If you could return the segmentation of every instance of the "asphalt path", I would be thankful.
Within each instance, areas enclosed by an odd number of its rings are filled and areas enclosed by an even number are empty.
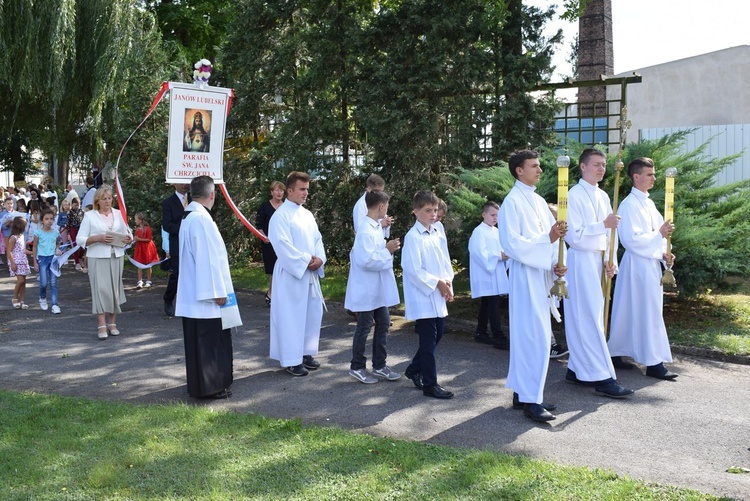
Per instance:
[[[96,339],[96,318],[92,313],[87,276],[66,267],[59,281],[61,316],[38,309],[38,282],[32,279],[27,286],[28,311],[14,310],[10,304],[15,279],[8,278],[6,269],[0,270],[0,385],[3,389],[143,403],[184,402],[280,418],[299,418],[303,423],[326,425],[364,433],[462,447],[495,450],[550,460],[560,464],[601,468],[648,481],[690,488],[721,496],[750,500],[750,474],[728,474],[728,467],[750,467],[750,366],[679,356],[670,368],[681,375],[674,383],[645,377],[642,371],[619,371],[619,382],[637,391],[633,397],[620,401],[594,395],[593,390],[565,383],[566,358],[550,362],[544,401],[558,404],[557,419],[550,424],[537,424],[511,408],[512,392],[504,387],[509,353],[473,342],[470,322],[448,321],[448,330],[437,350],[439,382],[457,394],[454,399],[441,401],[423,396],[407,379],[364,386],[347,374],[354,323],[341,304],[329,303],[323,322],[318,359],[323,367],[306,377],[293,378],[269,358],[269,312],[261,294],[247,291],[237,292],[244,324],[234,336],[234,395],[228,400],[207,402],[190,398],[186,392],[181,319],[167,318],[163,312],[164,280],[147,290],[135,290],[135,275],[126,273],[127,302],[116,322],[123,335],[103,341]],[[394,315],[388,346],[388,364],[401,373],[418,346],[412,323]]]

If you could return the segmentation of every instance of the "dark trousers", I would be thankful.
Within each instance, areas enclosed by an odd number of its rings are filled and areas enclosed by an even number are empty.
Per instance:
[[[415,331],[419,337],[419,348],[411,363],[406,370],[411,373],[421,373],[424,388],[429,388],[437,385],[437,371],[434,353],[437,346],[444,333],[444,318],[429,318],[416,320]]]
[[[233,354],[231,332],[230,328],[222,330],[222,323],[221,318],[198,319],[183,317],[183,326],[188,394],[192,397],[206,397],[217,393],[228,388],[233,383]]]
[[[352,359],[350,365],[350,369],[357,370],[366,368],[366,362],[365,351],[367,338],[374,321],[375,327],[373,338],[372,357],[372,365],[373,369],[382,369],[386,364],[386,348],[388,332],[390,324],[390,319],[389,312],[387,307],[381,307],[372,311],[358,312],[357,325],[353,339]]]
[[[480,304],[476,332],[477,336],[487,336],[487,325],[489,320],[490,330],[493,338],[503,338],[504,334],[501,326],[500,309],[501,297],[499,296],[484,296],[480,298]]]
[[[177,292],[178,280],[178,274],[176,269],[173,269],[170,273],[168,279],[166,290],[163,297],[165,303],[169,304],[173,303]]]

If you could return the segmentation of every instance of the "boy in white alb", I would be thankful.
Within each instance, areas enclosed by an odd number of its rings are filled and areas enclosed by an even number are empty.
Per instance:
[[[557,265],[558,249],[557,240],[565,235],[568,225],[564,222],[556,222],[548,209],[546,201],[534,191],[542,172],[538,153],[532,150],[519,150],[509,158],[509,170],[517,182],[503,201],[498,218],[498,226],[501,245],[511,259],[509,279],[510,361],[506,386],[514,390],[513,405],[514,409],[523,409],[525,417],[542,422],[554,420],[555,416],[549,413],[557,407],[542,400],[548,367],[551,332],[551,304],[549,294],[553,281],[553,273],[562,278],[568,269]]]
[[[402,258],[403,282],[406,320],[416,320],[415,330],[419,337],[419,349],[405,372],[406,377],[412,380],[416,387],[422,389],[425,396],[443,399],[451,398],[455,395],[438,384],[434,351],[444,332],[444,320],[447,315],[446,301],[453,300],[452,280],[454,276],[445,238],[438,231],[433,224],[437,218],[438,199],[432,192],[423,190],[416,193],[413,200],[413,212],[418,220],[405,236]]]
[[[500,311],[501,295],[507,295],[509,291],[509,285],[505,262],[508,258],[501,247],[498,230],[496,226],[499,207],[497,203],[490,201],[484,205],[482,216],[484,221],[475,228],[469,240],[471,298],[480,298],[480,305],[475,340],[487,344],[493,344],[497,347],[503,349],[509,349],[509,342],[502,330],[500,319]],[[492,337],[487,335],[487,324],[489,320]]]
[[[390,319],[388,307],[399,304],[400,300],[393,270],[393,254],[400,249],[400,240],[396,239],[385,242],[379,220],[385,217],[388,209],[389,195],[379,190],[373,190],[366,193],[365,198],[368,210],[366,218],[360,223],[350,255],[350,267],[345,300],[345,309],[357,313],[357,325],[354,335],[349,374],[360,382],[368,384],[377,383],[379,378],[394,381],[402,376],[390,369],[386,364],[386,347]],[[375,325],[372,353],[372,374],[366,370],[365,344],[374,320]]]

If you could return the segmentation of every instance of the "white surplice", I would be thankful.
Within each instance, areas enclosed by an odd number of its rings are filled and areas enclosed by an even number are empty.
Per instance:
[[[268,237],[278,258],[273,273],[273,298],[270,315],[270,357],[280,362],[281,366],[287,367],[301,364],[304,355],[316,355],[318,351],[320,332],[323,310],[323,299],[319,281],[324,275],[324,266],[313,272],[309,270],[308,266],[313,255],[321,259],[325,264],[326,258],[321,235],[314,217],[309,210],[287,199],[275,212],[270,220]]]
[[[663,255],[666,251],[666,240],[658,231],[665,221],[648,194],[633,188],[617,210],[622,218],[618,230],[620,241],[626,249],[620,265],[615,287],[611,325],[608,347],[612,356],[628,356],[646,366],[673,361],[663,317],[663,288],[661,284]]]
[[[509,294],[509,286],[506,265],[502,258],[503,249],[499,239],[499,230],[495,227],[482,222],[473,231],[468,244],[470,256],[470,278],[471,298]]]
[[[410,320],[447,317],[448,313],[445,299],[442,295],[437,286],[440,280],[452,281],[454,276],[446,241],[435,227],[426,228],[417,220],[404,239],[401,262],[403,274],[403,285],[405,305],[405,319]]]
[[[359,226],[350,255],[350,267],[345,299],[345,308],[353,312],[359,312],[372,311],[378,308],[393,306],[400,303],[398,291],[393,269],[393,256],[386,246],[381,227],[379,223],[367,216]]]
[[[568,367],[575,372],[577,378],[586,382],[601,381],[616,376],[611,360],[604,331],[604,296],[602,290],[602,273],[604,260],[608,254],[611,230],[604,227],[604,220],[612,211],[608,195],[596,186],[581,179],[578,184],[570,189],[568,196],[568,230],[565,239],[569,246],[567,257],[568,270],[566,277],[569,298],[564,300],[566,340],[570,351]]]
[[[549,361],[551,330],[551,300],[548,296],[553,282],[552,270],[557,261],[559,242],[551,243],[549,233],[555,221],[544,199],[535,193],[535,189],[517,181],[503,202],[499,211],[498,228],[502,247],[509,258],[509,285],[510,364],[506,386],[517,392],[522,403],[542,403],[544,387]]]
[[[216,225],[208,211],[202,204],[194,201],[187,206],[186,211],[192,211],[181,223],[179,243],[180,261],[179,266],[180,277],[177,290],[175,310],[175,316],[201,319],[221,317],[221,307],[214,302],[218,298],[226,298],[233,289],[227,253],[223,239]]]

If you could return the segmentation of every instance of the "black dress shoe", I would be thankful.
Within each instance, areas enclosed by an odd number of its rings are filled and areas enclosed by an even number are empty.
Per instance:
[[[611,358],[614,368],[625,370],[633,370],[637,366],[629,362],[624,361],[621,356],[615,356]]]
[[[536,421],[541,422],[546,422],[551,421],[557,418],[541,406],[543,405],[533,403],[533,404],[526,403],[524,406],[524,415],[529,418]]]
[[[229,398],[232,394],[231,390],[227,389],[224,389],[219,392],[209,395],[200,398],[209,399],[225,399]]]
[[[169,317],[174,317],[174,308],[172,304],[172,303],[165,302],[164,305],[164,310],[165,314]]]
[[[300,364],[296,366],[291,366],[286,368],[286,371],[290,374],[296,377],[300,377],[308,375],[308,371],[304,366],[303,364]]]
[[[474,340],[477,342],[484,344],[494,344],[494,340],[490,337],[485,334],[484,335],[476,334],[475,333]]]
[[[502,350],[509,350],[510,346],[510,344],[508,338],[504,336],[500,337],[498,337],[494,339],[493,347]]]
[[[663,363],[647,367],[646,374],[647,376],[652,377],[663,380],[674,380],[679,375],[670,371],[664,367]]]
[[[423,395],[432,397],[440,399],[449,399],[453,397],[454,393],[443,388],[438,384],[431,387],[423,389]]]
[[[575,372],[570,369],[567,369],[566,376],[565,378],[567,382],[583,386],[593,386],[597,383],[583,381],[577,378]]]
[[[421,373],[412,372],[407,369],[404,374],[408,379],[412,380],[412,381],[416,388],[420,389],[424,389],[422,377]]]
[[[512,408],[516,410],[523,410],[525,403],[520,402],[518,394],[514,392],[513,395],[513,401]],[[540,404],[546,411],[553,411],[558,407],[554,404],[549,404],[544,402]]]
[[[609,379],[604,381],[600,384],[596,386],[594,392],[596,395],[603,396],[615,399],[622,399],[634,393],[634,390],[622,386],[613,379]]]
[[[310,355],[306,355],[304,356],[303,357],[303,364],[306,369],[311,370],[316,370],[320,367],[320,363],[313,358],[314,357]]]

